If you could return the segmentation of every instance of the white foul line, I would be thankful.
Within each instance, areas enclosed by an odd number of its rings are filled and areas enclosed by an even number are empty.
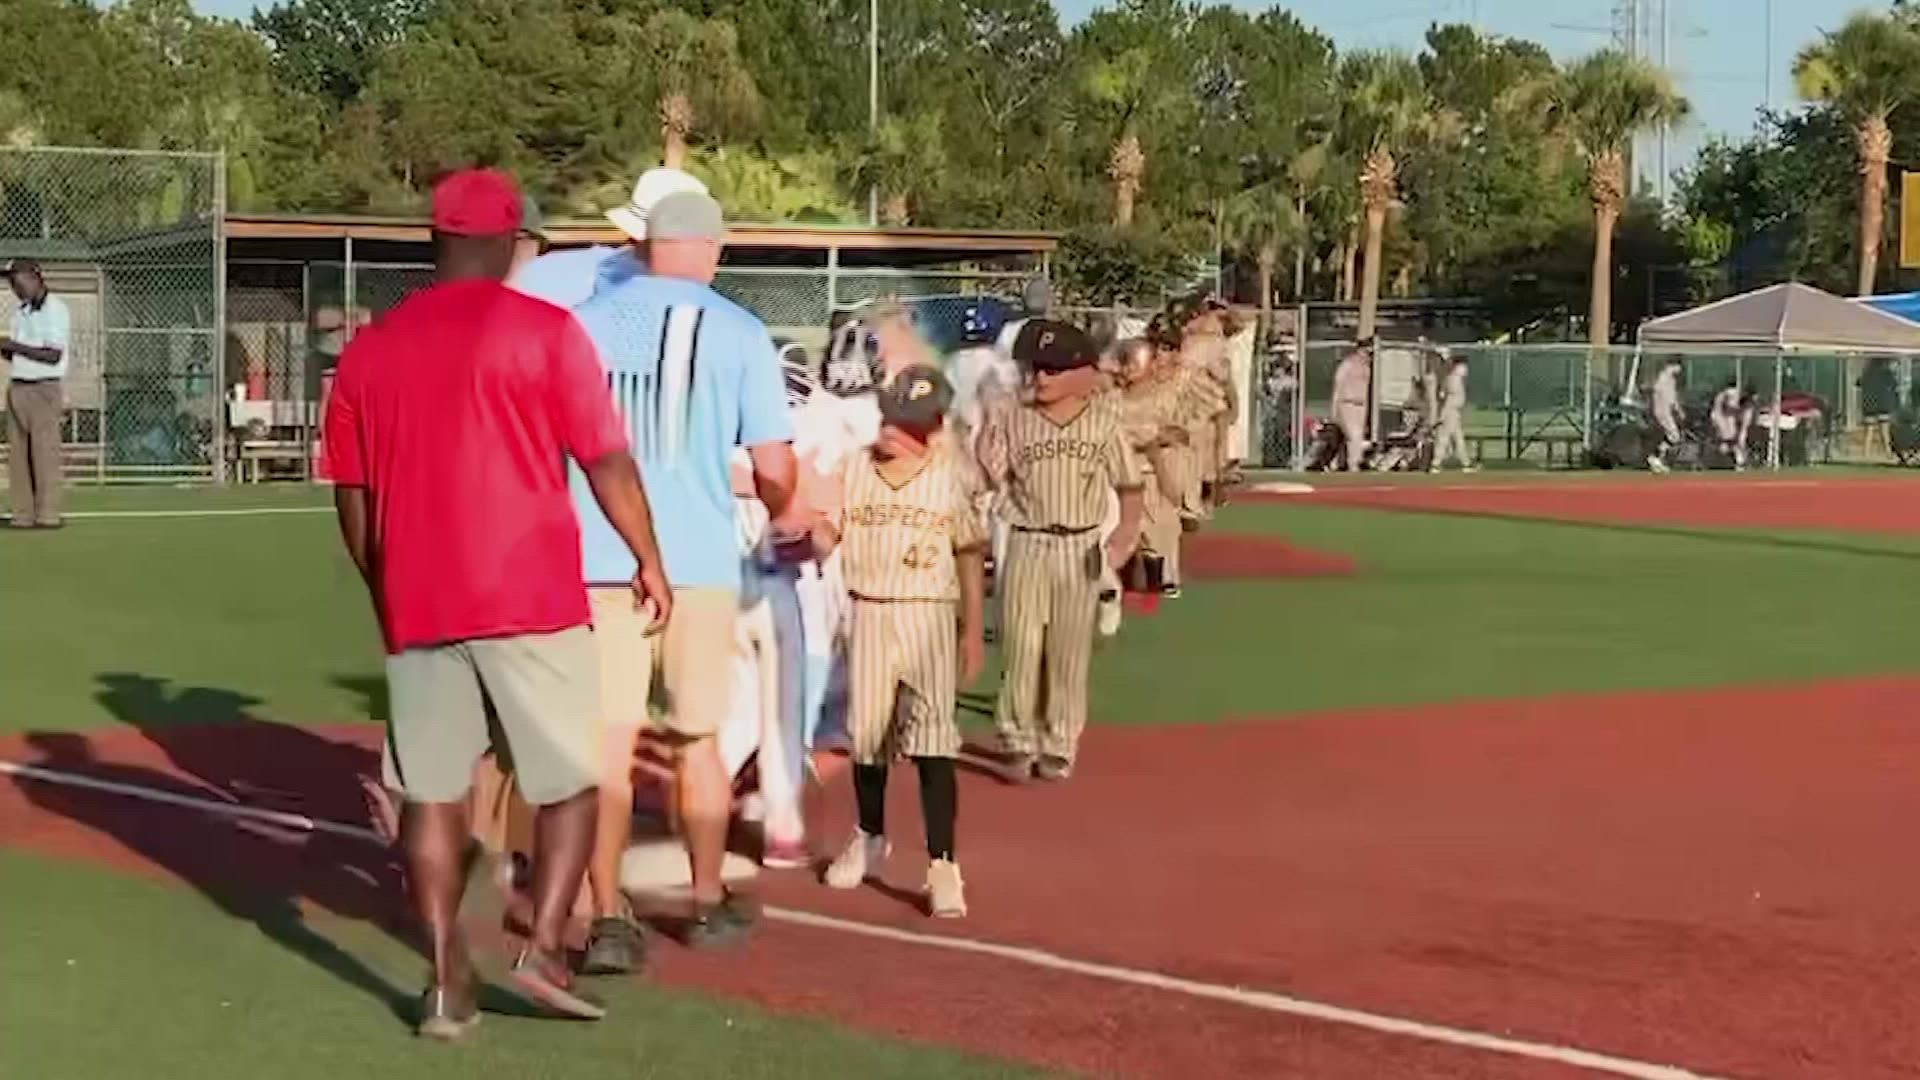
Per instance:
[[[335,512],[332,507],[324,506],[225,508],[186,510],[123,510],[70,512],[63,516],[72,519],[144,519],[245,517],[318,514]]]
[[[1209,983],[1150,971],[1073,959],[1043,950],[962,937],[923,933],[769,905],[763,911],[770,920],[806,927],[1002,959],[1042,969],[1164,991],[1419,1040],[1559,1064],[1639,1080],[1713,1080],[1707,1074],[1565,1046],[1528,1041],[1353,1009],[1273,992]],[[68,772],[0,761],[0,774],[30,781],[82,788],[229,817],[261,821],[298,830],[324,833],[380,844],[385,842],[371,829],[296,814],[177,794],[141,785],[107,781]]]
[[[376,843],[383,843],[378,834],[367,828],[312,818],[303,815],[179,794],[147,786],[108,781],[73,773],[33,766],[0,761],[0,774],[44,783],[81,788],[153,802],[199,810],[217,815],[265,822],[302,831],[320,832]]]

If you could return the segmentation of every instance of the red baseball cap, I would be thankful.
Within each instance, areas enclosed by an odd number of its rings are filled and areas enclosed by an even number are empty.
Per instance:
[[[466,169],[451,174],[436,184],[432,194],[432,224],[436,231],[457,235],[488,236],[516,233],[522,224],[521,197],[512,179],[500,171],[491,169]]]

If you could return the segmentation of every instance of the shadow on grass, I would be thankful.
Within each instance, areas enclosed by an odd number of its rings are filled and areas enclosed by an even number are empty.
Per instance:
[[[329,681],[336,687],[353,694],[359,699],[359,710],[371,720],[385,723],[391,719],[389,691],[384,675],[343,675],[334,675]]]
[[[420,946],[406,926],[399,870],[386,847],[352,838],[157,804],[119,795],[17,777],[15,784],[31,804],[113,838],[134,854],[193,887],[228,915],[253,924],[262,935],[386,1007],[397,1019],[411,1020],[412,995],[318,932],[309,921],[310,910],[375,925],[417,953]],[[25,739],[41,768],[203,800],[273,809],[336,822],[365,820],[358,777],[377,767],[377,754],[363,747],[334,741],[297,727],[266,722],[249,713],[259,702],[241,693],[204,687],[173,688],[163,679],[128,672],[98,675],[97,700],[121,721],[139,732],[146,744],[127,747],[112,735],[32,731]],[[149,765],[156,750],[166,765]]]

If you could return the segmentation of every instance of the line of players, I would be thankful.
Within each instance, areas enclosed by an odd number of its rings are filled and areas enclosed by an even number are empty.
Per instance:
[[[827,512],[827,535],[774,536],[743,460],[734,469],[744,587],[736,627],[730,718],[717,740],[728,775],[754,781],[740,809],[762,827],[762,866],[805,869],[813,861],[801,807],[804,784],[849,751],[862,826],[823,875],[829,885],[851,889],[876,872],[887,853],[883,815],[886,766],[896,755],[916,759],[929,831],[928,911],[949,918],[966,910],[953,839],[958,806],[951,762],[960,750],[955,693],[978,675],[985,565],[995,567],[1000,642],[1007,669],[995,714],[1008,780],[1060,782],[1072,776],[1087,715],[1087,675],[1095,637],[1118,633],[1122,585],[1174,599],[1180,595],[1181,547],[1238,479],[1238,463],[1225,450],[1239,404],[1226,358],[1226,340],[1238,330],[1224,304],[1198,297],[1172,303],[1131,337],[1112,340],[1128,327],[1108,328],[1105,347],[1072,326],[1046,319],[1051,302],[1043,286],[1027,291],[1028,318],[997,328],[970,314],[962,346],[942,364],[897,304],[837,315],[822,363],[790,344],[781,355],[799,467],[796,498]],[[475,820],[488,851],[525,851],[530,821],[490,759],[476,769]],[[621,885],[628,892],[668,893],[686,885],[687,864],[678,844],[663,837],[639,841],[622,864]],[[962,491],[967,513],[920,506],[947,520],[933,537],[901,540],[917,526],[894,507],[924,487]],[[900,603],[934,606],[954,634],[902,633]],[[387,834],[395,832],[393,796],[368,781],[369,808]],[[871,547],[920,572],[876,581]],[[887,633],[861,633],[861,612],[885,613]],[[862,642],[889,655],[861,658]],[[876,487],[867,480],[906,471]]]
[[[905,757],[917,767],[928,834],[927,910],[938,917],[963,915],[966,901],[955,852],[956,691],[979,673],[987,555],[994,561],[1000,646],[1007,665],[995,717],[1009,780],[1065,781],[1073,772],[1086,715],[1087,675],[1094,637],[1118,630],[1121,580],[1177,598],[1182,537],[1198,528],[1237,475],[1225,447],[1237,404],[1226,360],[1226,339],[1234,330],[1223,304],[1197,299],[1170,305],[1137,337],[1102,348],[1073,326],[1036,316],[1001,329],[970,320],[962,347],[941,363],[897,305],[883,303],[836,323],[822,364],[789,345],[782,358],[800,465],[799,497],[822,511],[827,524],[804,536],[775,536],[742,468],[736,486],[746,578],[737,642],[732,720],[721,734],[722,755],[736,776],[753,760],[759,788],[742,805],[763,827],[763,865],[790,869],[810,862],[800,798],[807,773],[844,748],[851,758],[860,828],[825,871],[827,885],[851,889],[876,873],[885,856],[884,795],[888,764]],[[1028,310],[1046,311],[1045,297],[1029,291]]]

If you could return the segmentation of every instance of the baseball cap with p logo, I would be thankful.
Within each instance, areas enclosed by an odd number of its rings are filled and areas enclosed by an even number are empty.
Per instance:
[[[1015,361],[1037,372],[1060,373],[1093,366],[1098,362],[1098,351],[1086,334],[1070,324],[1036,318],[1024,324],[1015,340],[1012,351]]]
[[[913,431],[928,431],[937,426],[951,404],[953,393],[950,383],[938,369],[928,365],[916,364],[903,368],[894,374],[878,391],[877,402],[883,421]]]

